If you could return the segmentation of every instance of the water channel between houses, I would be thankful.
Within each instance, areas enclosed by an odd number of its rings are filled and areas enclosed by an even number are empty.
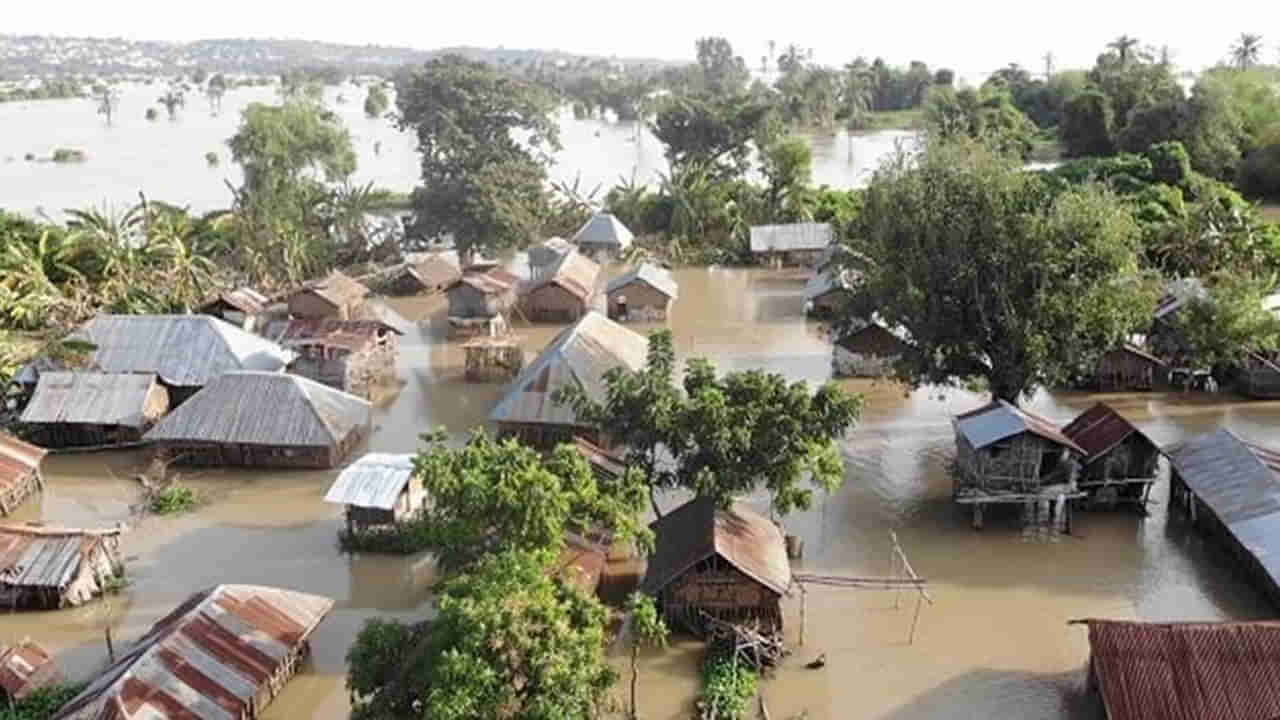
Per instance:
[[[993,514],[979,533],[950,501],[953,436],[948,418],[984,400],[961,390],[904,392],[891,384],[849,379],[844,385],[867,398],[862,419],[844,443],[846,482],[841,491],[784,521],[805,543],[804,571],[882,576],[889,566],[888,529],[896,530],[917,572],[928,578],[937,604],[923,609],[913,646],[906,643],[915,602],[906,594],[898,611],[889,592],[814,587],[807,596],[807,642],[763,688],[773,718],[788,718],[807,710],[809,718],[1093,718],[1102,716],[1082,691],[1088,648],[1085,629],[1066,625],[1071,618],[1256,619],[1274,615],[1259,593],[1247,586],[1222,553],[1166,516],[1167,479],[1155,485],[1153,513],[1145,519],[1126,512],[1078,512],[1071,537],[1041,523],[1023,524],[1019,511]],[[431,612],[434,569],[428,557],[345,556],[335,546],[342,510],[321,500],[336,472],[196,470],[183,475],[209,499],[195,515],[147,519],[122,538],[130,587],[110,599],[67,611],[15,613],[0,616],[0,640],[11,642],[29,636],[60,652],[59,661],[74,677],[86,677],[105,662],[104,629],[109,625],[119,649],[192,592],[222,582],[271,584],[331,596],[337,605],[312,638],[313,660],[266,711],[266,718],[345,718],[344,655],[362,621],[376,615],[418,619]],[[816,324],[802,317],[803,276],[762,271],[697,268],[677,271],[681,292],[670,319],[679,357],[706,356],[723,370],[765,367],[797,380],[824,381],[830,375],[830,349]],[[404,316],[422,321],[423,329],[402,339],[398,371],[404,388],[376,412],[370,451],[413,452],[421,432],[443,424],[459,439],[484,422],[502,387],[464,382],[461,342],[445,337],[441,302],[412,299],[391,302]],[[51,456],[44,464],[48,487],[12,519],[94,527],[127,520],[140,491],[131,478],[142,456],[130,453]],[[1247,402],[1229,395],[1154,394],[1105,395],[1108,401],[1161,445],[1225,425],[1249,441],[1272,442],[1280,425],[1280,404]],[[702,649],[694,641],[677,639],[669,651],[644,653],[640,685],[644,718],[690,718]],[[1041,392],[1030,407],[1058,422],[1068,420],[1100,396]],[[515,323],[529,360],[560,328]],[[799,595],[787,601],[788,633],[795,646]],[[825,652],[827,668],[807,671],[802,663]]]

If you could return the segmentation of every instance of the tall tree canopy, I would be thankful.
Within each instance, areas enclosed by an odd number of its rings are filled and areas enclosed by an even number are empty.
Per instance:
[[[742,57],[735,55],[731,43],[723,37],[704,37],[696,40],[696,50],[697,60],[702,72],[706,89],[713,94],[735,94],[742,91],[750,78],[750,74]]]
[[[664,144],[666,156],[673,168],[681,170],[694,166],[706,168],[723,178],[739,177],[749,170],[752,146],[766,147],[779,132],[776,111],[772,103],[746,94],[729,96],[675,96],[668,98],[660,108],[651,129],[655,136]]]
[[[553,101],[542,89],[489,64],[451,55],[430,61],[422,68],[398,76],[396,88],[400,127],[416,134],[421,155],[422,185],[413,192],[416,231],[429,238],[452,233],[459,250],[466,252],[474,248],[491,250],[520,245],[531,240],[547,204],[546,170],[550,163],[549,150],[558,149],[558,128],[551,115]]]
[[[926,145],[914,158],[903,153],[880,168],[865,193],[865,208],[855,223],[856,253],[840,260],[863,275],[842,325],[855,327],[872,318],[906,331],[915,351],[904,354],[895,371],[909,384],[944,383],[983,378],[994,396],[1014,402],[1040,384],[1061,380],[1122,340],[1148,317],[1155,293],[1139,275],[1137,259],[1139,232],[1126,207],[1110,194],[1091,186],[1054,190],[1051,184],[977,142],[963,139]]]
[[[350,134],[336,115],[317,104],[306,101],[291,101],[278,106],[252,103],[243,111],[240,127],[228,142],[233,158],[243,169],[246,189],[252,193],[277,192],[319,175],[331,182],[342,181],[355,171],[357,161]]]

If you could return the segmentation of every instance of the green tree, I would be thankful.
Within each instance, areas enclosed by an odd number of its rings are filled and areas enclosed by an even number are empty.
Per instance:
[[[792,222],[803,219],[807,211],[808,197],[811,193],[812,153],[807,142],[802,137],[788,136],[777,140],[763,150],[760,157],[761,171],[766,180],[765,192],[767,219],[771,222]]]
[[[638,664],[640,646],[666,647],[669,631],[657,608],[653,598],[636,590],[628,596],[626,608],[630,620],[631,646],[630,720],[638,720],[639,716],[637,700],[637,691],[639,670]]]
[[[347,687],[355,700],[352,716],[355,720],[429,718],[436,720],[473,720],[479,718],[596,718],[610,705],[610,691],[618,676],[604,659],[606,612],[599,602],[575,586],[553,577],[554,553],[506,551],[480,559],[470,570],[446,582],[439,595],[437,618],[414,626],[377,619],[367,622],[348,653]]]
[[[1115,51],[1121,64],[1127,63],[1131,59],[1134,49],[1139,43],[1138,39],[1127,35],[1121,35],[1107,45],[1108,49]]]
[[[170,121],[176,120],[178,110],[185,105],[185,94],[181,86],[174,82],[161,97],[157,100],[166,110],[169,117]]]
[[[1273,290],[1274,280],[1270,277],[1261,278],[1237,273],[1222,272],[1204,278],[1205,293],[1164,318],[1154,334],[1154,342],[1160,351],[1183,362],[1193,363],[1198,367],[1234,367],[1244,363],[1251,352],[1272,356],[1280,347],[1280,321],[1264,306],[1263,301]]]
[[[208,73],[203,67],[198,67],[192,72],[191,81],[196,85],[203,85],[209,77]]]
[[[529,243],[549,200],[545,173],[551,161],[547,150],[559,149],[557,124],[551,119],[552,101],[541,89],[485,63],[452,55],[431,61],[419,70],[397,76],[396,92],[400,128],[415,131],[422,156],[422,185],[414,191],[415,231],[428,239],[451,233],[460,252],[469,253],[474,249],[495,250]]]
[[[940,86],[934,88],[924,106],[925,123],[929,131],[943,140],[963,136],[980,140],[1001,152],[1015,155],[1024,160],[1030,157],[1036,128],[1013,103],[1009,92],[1002,88],[987,88],[981,91],[966,88],[956,91],[949,87]]]
[[[1230,54],[1233,64],[1241,70],[1245,70],[1258,64],[1262,46],[1262,36],[1257,34],[1243,33],[1230,50]]]
[[[701,68],[705,85],[708,91],[714,94],[736,94],[742,91],[750,78],[750,74],[743,59],[735,55],[731,44],[724,37],[703,37],[696,40],[696,50],[697,62]]]
[[[874,317],[888,326],[903,328],[914,348],[897,363],[896,376],[911,385],[951,383],[982,379],[995,397],[1015,402],[1038,385],[1057,382],[1124,339],[1148,317],[1155,295],[1139,274],[1137,258],[1139,230],[1122,202],[1096,187],[1072,188],[1056,191],[1038,175],[1021,171],[1019,164],[967,139],[930,144],[912,159],[900,154],[879,169],[865,193],[865,207],[855,225],[857,257],[846,256],[837,263],[863,275],[840,325],[851,328]]]
[[[355,171],[357,161],[350,134],[334,114],[313,103],[294,101],[279,106],[251,103],[242,113],[241,123],[236,133],[228,142],[234,161],[241,165],[245,180],[245,188],[252,193],[280,192],[311,179],[317,174],[331,182],[343,181]]]
[[[377,118],[383,116],[389,108],[390,103],[385,90],[381,84],[376,82],[369,85],[364,105],[364,111],[366,116],[370,118]]]
[[[228,89],[228,82],[222,74],[218,73],[209,78],[205,91],[207,97],[210,105],[210,112],[215,115],[221,110],[222,104],[222,99]]]
[[[651,130],[665,147],[665,155],[674,170],[698,166],[705,168],[721,179],[744,176],[749,169],[752,147],[764,147],[771,143],[778,133],[778,123],[774,106],[770,103],[747,95],[709,97],[669,96],[659,109]]]
[[[1115,113],[1110,100],[1104,93],[1091,89],[1079,93],[1066,103],[1063,116],[1062,135],[1066,153],[1070,157],[1078,157],[1111,155],[1116,151],[1113,138]]]
[[[113,118],[119,102],[119,96],[117,91],[109,85],[103,84],[94,87],[94,97],[97,104],[97,113],[104,116],[108,126],[112,125]]]

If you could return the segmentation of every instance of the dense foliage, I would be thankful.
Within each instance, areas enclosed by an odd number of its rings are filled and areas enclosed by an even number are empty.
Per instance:
[[[40,688],[15,703],[0,703],[0,720],[48,720],[56,715],[59,710],[78,694],[84,688],[79,685],[57,684]]]
[[[639,674],[638,663],[639,652],[642,645],[662,648],[666,648],[669,630],[653,598],[639,591],[634,591],[627,597],[626,608],[630,625],[631,647],[630,720],[639,719],[637,692]]]
[[[697,702],[705,717],[723,718],[727,720],[741,720],[747,717],[750,702],[756,695],[760,677],[754,670],[732,658],[721,655],[713,655],[704,662],[702,670],[703,676],[703,687],[700,691]]]

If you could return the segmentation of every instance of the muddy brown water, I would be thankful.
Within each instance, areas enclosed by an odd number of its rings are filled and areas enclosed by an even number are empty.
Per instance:
[[[805,647],[797,647],[799,597],[787,600],[788,630],[795,653],[763,687],[772,717],[847,718],[1098,718],[1101,712],[1082,691],[1088,648],[1084,629],[1066,624],[1072,618],[1258,619],[1274,613],[1219,552],[1166,516],[1167,481],[1157,484],[1153,512],[1146,519],[1122,512],[1078,512],[1069,537],[1042,520],[1024,524],[1021,510],[993,513],[980,533],[950,501],[953,437],[948,417],[984,401],[961,390],[905,392],[892,384],[850,380],[842,383],[867,398],[862,419],[845,441],[846,483],[840,491],[784,521],[805,542],[804,571],[880,576],[889,570],[889,529],[895,530],[917,571],[929,579],[935,605],[922,608],[914,643],[907,645],[915,598],[904,592],[897,610],[892,592],[813,587],[808,594]],[[335,472],[202,470],[185,475],[209,500],[197,513],[173,518],[147,518],[123,537],[122,548],[131,585],[120,595],[73,610],[0,615],[0,641],[32,637],[58,651],[60,664],[74,677],[85,678],[105,663],[104,629],[110,625],[118,647],[132,640],[189,594],[217,583],[265,583],[334,597],[336,607],[312,637],[313,658],[266,712],[266,718],[344,718],[348,707],[343,682],[345,652],[363,620],[375,615],[417,619],[431,614],[434,571],[429,557],[347,556],[335,547],[342,509],[321,502]],[[669,321],[680,356],[705,355],[722,369],[763,367],[814,383],[829,378],[830,349],[815,324],[803,319],[800,275],[712,268],[679,270],[680,295]],[[459,440],[484,420],[503,388],[463,382],[460,342],[444,337],[441,302],[414,298],[391,301],[396,310],[424,327],[403,337],[398,368],[403,388],[378,409],[368,450],[412,452],[422,431],[443,425]],[[1039,393],[1030,408],[1061,422],[1103,397],[1162,444],[1224,425],[1253,441],[1273,441],[1280,422],[1280,404],[1243,401],[1230,395]],[[15,520],[93,526],[128,521],[139,490],[130,477],[141,465],[140,453],[51,456],[46,463],[47,491],[21,508]],[[678,638],[666,652],[645,651],[641,668],[642,714],[654,720],[691,717],[701,651],[697,642]],[[529,359],[555,334],[558,326],[516,327]],[[821,652],[828,656],[825,670],[805,670],[802,665]],[[612,651],[620,671],[627,669],[625,650]]]

